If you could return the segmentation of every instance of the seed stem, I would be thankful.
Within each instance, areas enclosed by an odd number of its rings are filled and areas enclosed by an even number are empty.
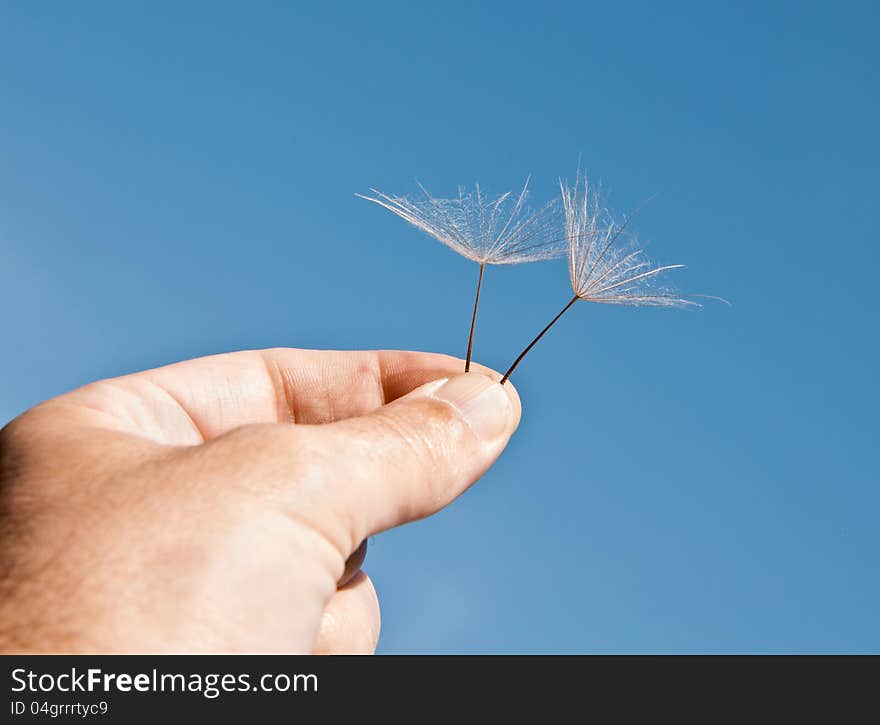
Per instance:
[[[567,304],[543,329],[529,344],[520,354],[515,360],[499,382],[503,385],[507,381],[518,365],[526,355],[549,330],[579,298],[576,294]]]
[[[477,313],[484,270],[484,263],[479,264],[479,274],[473,311],[468,342],[465,366],[465,372],[469,372],[472,357],[472,353],[475,329],[475,324]]]

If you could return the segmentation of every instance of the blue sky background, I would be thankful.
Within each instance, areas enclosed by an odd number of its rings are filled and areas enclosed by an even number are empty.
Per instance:
[[[501,192],[532,174],[538,196],[551,196],[559,176],[573,175],[579,154],[620,212],[657,193],[636,225],[657,261],[687,263],[677,279],[685,290],[721,295],[734,303],[693,312],[620,309],[582,303],[535,349],[514,378],[524,402],[524,421],[505,456],[467,496],[433,519],[376,537],[365,566],[383,599],[382,652],[880,652],[877,281],[878,83],[877,9],[869,3],[361,3],[322,8],[296,3],[33,2],[0,4],[0,304],[4,311],[0,363],[0,423],[37,402],[88,381],[215,352],[257,347],[403,348],[463,354],[476,268],[353,193],[370,188],[409,193],[419,178],[440,196],[475,181]],[[488,271],[476,343],[476,359],[501,370],[570,295],[562,261]]]

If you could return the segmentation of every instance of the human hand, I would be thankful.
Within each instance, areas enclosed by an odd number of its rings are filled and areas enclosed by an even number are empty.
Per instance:
[[[520,404],[512,385],[498,386],[498,374],[477,366],[465,376],[460,360],[440,355],[406,352],[330,352],[278,349],[218,355],[95,383],[39,405],[0,430],[0,642],[5,651],[100,652],[122,651],[373,652],[379,635],[379,606],[371,581],[359,569],[368,536],[438,511],[478,479],[499,455],[519,422]]]

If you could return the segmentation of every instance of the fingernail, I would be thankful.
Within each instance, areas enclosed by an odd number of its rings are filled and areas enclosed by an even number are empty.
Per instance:
[[[468,373],[451,378],[430,394],[433,398],[444,401],[456,408],[478,437],[486,441],[494,441],[506,432],[510,423],[511,402],[501,385],[487,377],[478,373]]]

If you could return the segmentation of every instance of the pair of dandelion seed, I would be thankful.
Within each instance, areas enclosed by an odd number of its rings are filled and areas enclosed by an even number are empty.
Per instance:
[[[574,295],[561,310],[522,351],[501,379],[503,385],[529,351],[578,300],[609,304],[636,306],[691,307],[700,305],[661,283],[661,274],[684,265],[654,266],[627,229],[633,214],[617,223],[603,205],[600,192],[593,189],[579,170],[573,187],[560,181],[561,197],[533,210],[528,207],[529,184],[528,179],[518,196],[509,192],[496,197],[485,197],[478,185],[471,193],[460,189],[458,197],[447,199],[433,197],[420,185],[423,196],[419,198],[390,196],[373,189],[374,196],[356,195],[387,209],[480,266],[466,355],[465,372],[470,370],[476,321],[484,270],[487,265],[507,265],[539,261],[567,254],[570,280]]]

